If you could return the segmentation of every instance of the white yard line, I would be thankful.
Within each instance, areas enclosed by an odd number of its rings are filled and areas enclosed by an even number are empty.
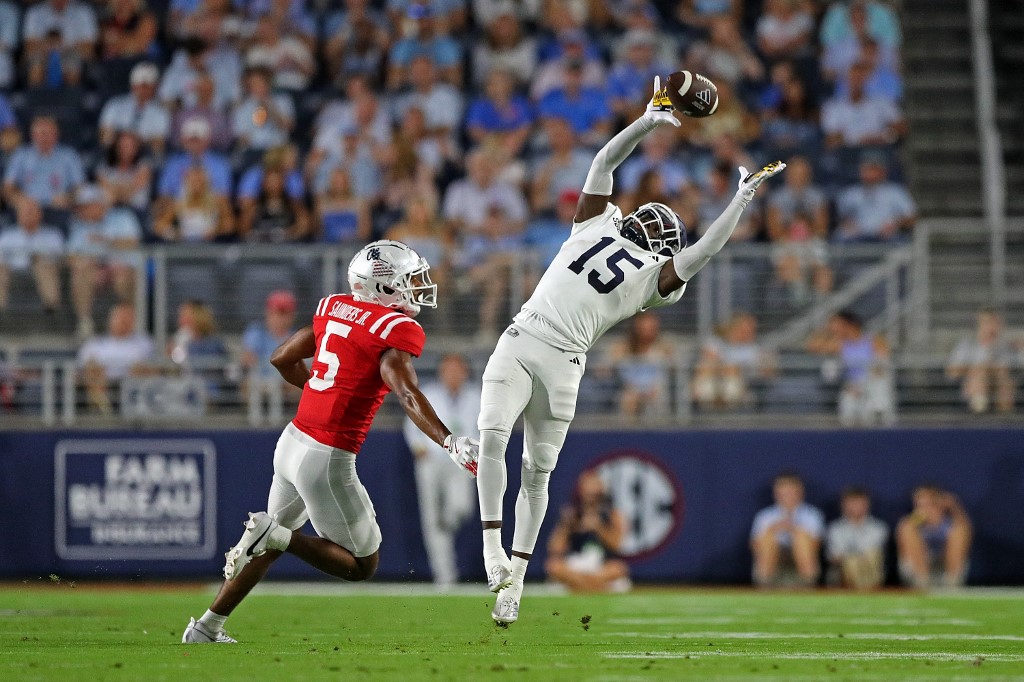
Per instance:
[[[951,626],[974,627],[983,625],[978,621],[953,618],[935,618],[923,616],[919,618],[906,618],[902,619],[886,618],[801,617],[758,618],[759,622],[767,622],[780,625],[812,623],[823,624],[916,627],[926,623],[929,626],[946,625]],[[692,617],[616,618],[607,619],[609,623],[623,625],[657,625],[717,624],[746,623],[749,619],[731,616],[696,616]]]
[[[1024,641],[1024,636],[1008,634],[993,634],[989,635],[954,633],[864,633],[860,632],[850,633],[819,633],[797,632],[793,633],[748,631],[690,631],[671,633],[631,632],[612,632],[607,634],[614,636],[657,639],[712,639],[716,638],[733,639],[781,640],[788,639],[837,639],[911,641],[956,640],[985,641]]]
[[[795,653],[743,652],[718,650],[714,651],[700,650],[689,652],[672,651],[628,652],[606,652],[600,655],[606,658],[651,660],[666,659],[692,659],[720,657],[798,660],[824,660],[837,661],[922,659],[948,661],[967,661],[1024,662],[1024,654],[941,652],[820,652]]]

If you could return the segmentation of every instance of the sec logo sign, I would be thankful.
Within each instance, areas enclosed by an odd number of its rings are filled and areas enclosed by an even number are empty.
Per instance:
[[[626,559],[642,559],[658,554],[682,527],[684,514],[684,500],[682,488],[668,468],[652,455],[637,451],[618,451],[605,456],[592,466],[604,482],[614,505],[626,519],[627,531],[620,553]]]

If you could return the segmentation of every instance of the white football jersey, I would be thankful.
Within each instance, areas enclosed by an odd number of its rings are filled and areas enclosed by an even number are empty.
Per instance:
[[[670,257],[653,254],[621,236],[618,231],[622,218],[620,209],[609,202],[603,214],[572,226],[572,232],[542,277],[533,294],[515,317],[515,323],[557,348],[573,352],[585,353],[609,329],[619,322],[649,308],[664,306],[678,302],[686,285],[663,298],[657,289],[660,270]]]

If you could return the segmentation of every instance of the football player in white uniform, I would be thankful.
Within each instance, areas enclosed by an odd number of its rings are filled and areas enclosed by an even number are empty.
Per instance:
[[[612,173],[648,133],[662,125],[680,126],[656,77],[655,94],[643,115],[611,139],[595,156],[579,200],[571,233],[526,303],[500,339],[484,371],[479,422],[481,444],[477,483],[484,539],[484,560],[490,590],[499,593],[491,617],[504,626],[517,620],[525,575],[548,504],[548,482],[574,413],[578,387],[585,368],[587,351],[611,326],[646,309],[668,305],[680,300],[687,282],[725,245],[760,183],[786,167],[777,161],[752,174],[740,167],[739,187],[734,199],[698,242],[686,248],[685,228],[673,210],[660,203],[647,203],[623,218],[620,209],[608,201],[613,185]],[[521,412],[525,422],[522,482],[515,508],[515,526],[511,560],[501,545],[502,505],[506,484],[505,452],[511,428]]]

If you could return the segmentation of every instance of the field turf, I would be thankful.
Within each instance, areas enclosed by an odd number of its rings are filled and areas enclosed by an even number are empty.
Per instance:
[[[507,630],[497,629],[488,618],[491,601],[486,595],[384,594],[335,587],[263,586],[230,618],[228,631],[242,642],[237,645],[181,646],[179,639],[190,615],[200,616],[212,596],[209,587],[76,585],[63,582],[45,585],[16,583],[0,584],[0,680],[157,681],[247,680],[560,680],[808,679],[819,680],[1024,679],[1024,593],[971,591],[948,595],[893,593],[866,595],[807,593],[770,594],[737,590],[641,590],[625,596],[530,596],[529,585],[520,621]]]

